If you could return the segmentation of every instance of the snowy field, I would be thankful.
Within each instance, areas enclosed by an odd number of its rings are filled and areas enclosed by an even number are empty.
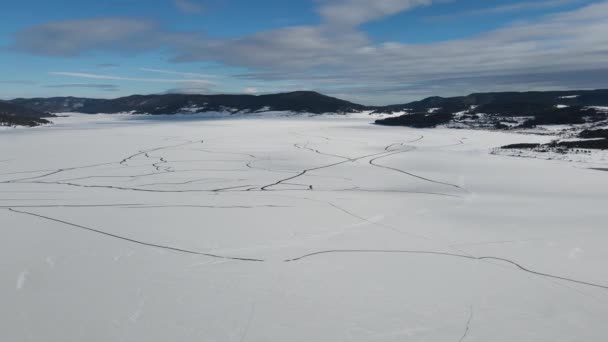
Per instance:
[[[79,115],[54,119],[57,125],[32,129],[8,129],[0,132],[0,331],[1,341],[59,341],[63,342],[154,341],[481,341],[608,341],[608,172],[589,169],[600,165],[489,155],[491,148],[514,143],[551,141],[548,137],[480,131],[439,129],[429,130],[374,126],[364,117],[218,119]]]

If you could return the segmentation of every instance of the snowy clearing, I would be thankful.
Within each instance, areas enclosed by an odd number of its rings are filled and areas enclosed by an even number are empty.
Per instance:
[[[608,335],[608,248],[608,186],[606,164],[569,163],[489,154],[493,148],[514,143],[547,143],[551,137],[485,131],[438,129],[421,130],[371,125],[368,115],[317,117],[223,118],[203,120],[198,116],[160,117],[117,115],[75,115],[53,119],[55,126],[0,131],[0,289],[2,336],[5,341],[290,341],[605,341]]]

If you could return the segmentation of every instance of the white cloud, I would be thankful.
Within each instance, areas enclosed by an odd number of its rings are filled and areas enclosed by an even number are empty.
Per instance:
[[[282,66],[288,65],[295,68],[300,67],[308,67],[312,64],[331,64],[340,63],[345,53],[349,53],[355,47],[369,44],[368,38],[364,34],[354,31],[345,31],[335,32],[326,27],[320,26],[296,26],[265,32],[261,32],[251,36],[232,40],[214,40],[199,42],[199,44],[175,45],[177,53],[175,60],[179,62],[205,60],[214,60],[239,65],[246,59],[245,65],[250,66],[269,67],[273,65]]]
[[[208,80],[200,79],[175,79],[153,78],[144,78],[126,77],[110,75],[96,74],[87,73],[71,72],[48,72],[52,75],[91,79],[117,80],[122,81],[148,82],[151,83],[180,83],[199,84],[212,85],[215,83]]]
[[[448,14],[425,17],[428,19],[433,20],[439,20],[450,19],[469,16],[477,16],[494,15],[532,10],[538,10],[561,7],[576,4],[587,3],[594,0],[535,0],[533,1],[520,1],[503,5],[494,5],[490,3],[489,6],[462,12],[457,12]]]
[[[249,94],[256,94],[258,93],[258,89],[254,87],[249,87],[244,89],[244,93]]]
[[[319,11],[320,14],[327,24],[336,25],[357,26],[364,23],[382,18],[386,16],[393,15],[417,6],[426,5],[430,5],[433,0],[321,0]]]
[[[196,78],[200,77],[207,78],[214,78],[218,77],[217,75],[213,75],[200,73],[180,72],[176,71],[163,69],[145,68],[139,68],[139,70],[148,72],[164,74],[181,76],[187,78]]]
[[[87,84],[78,83],[74,84],[58,84],[46,85],[42,87],[49,88],[91,88],[100,90],[105,91],[116,91],[120,90],[120,87],[116,85],[110,84]]]
[[[194,0],[174,0],[174,3],[177,8],[184,13],[189,14],[194,14],[202,12],[204,10],[204,6],[199,2]]]
[[[93,18],[95,19],[74,20],[48,23],[31,27],[21,31],[17,32],[12,49],[41,55],[62,56],[75,56],[87,51],[96,50],[107,50],[138,51],[157,47],[157,43],[150,39],[150,34],[156,30],[156,24],[147,20],[123,18]]]
[[[531,85],[528,75],[532,74],[548,80],[543,86],[569,88],[575,83],[580,86],[580,78],[572,77],[572,73],[593,70],[599,72],[608,68],[605,62],[608,56],[608,2],[604,1],[577,10],[544,17],[528,23],[519,23],[475,37],[444,42],[424,44],[384,43],[374,45],[363,32],[354,30],[332,31],[322,26],[297,27],[261,33],[237,40],[215,42],[196,52],[188,51],[192,59],[216,60],[235,65],[249,67],[258,71],[242,77],[252,80],[294,80],[328,92],[335,88],[346,90],[344,85],[356,85],[362,88],[351,87],[351,94],[376,89],[378,94],[388,87],[393,89],[392,97],[404,95],[416,88],[425,89],[426,94],[442,94],[455,89],[461,94],[474,90],[497,89],[492,83],[491,78],[501,79],[503,83],[508,79],[512,88],[525,89]],[[439,88],[450,83],[451,89]],[[541,86],[538,78],[533,86]],[[601,82],[595,82],[593,86],[602,86]]]
[[[608,0],[567,12],[537,18],[532,22],[521,22],[477,36],[435,43],[411,44],[393,42],[375,43],[358,25],[432,2],[424,0],[416,1],[379,0],[373,1],[351,0],[327,0],[318,2],[322,20],[319,25],[285,27],[233,39],[214,39],[190,32],[171,32],[144,21],[128,24],[126,19],[105,19],[118,25],[106,32],[98,28],[98,19],[71,22],[64,24],[46,24],[22,31],[16,38],[15,46],[27,51],[40,54],[73,55],[96,49],[114,50],[129,44],[129,40],[139,40],[143,31],[147,37],[145,44],[134,42],[130,48],[162,48],[172,53],[174,62],[210,62],[250,69],[248,74],[237,76],[252,84],[265,84],[264,89],[287,82],[333,94],[350,94],[350,99],[360,99],[362,95],[393,102],[413,94],[440,95],[486,90],[581,87],[608,87],[606,79],[592,76],[607,74],[608,40]],[[183,82],[187,80],[207,84],[211,75],[148,68],[143,71],[179,76],[181,79],[129,78],[103,75],[63,72],[64,76],[149,82]],[[89,30],[94,33],[85,43]],[[55,41],[62,41],[59,47],[53,46]],[[578,75],[586,75],[587,84]],[[544,0],[543,3],[553,2],[561,0]]]
[[[547,8],[556,7],[578,3],[585,1],[586,0],[539,0],[535,1],[525,1],[499,6],[493,6],[475,11],[471,12],[472,14],[476,14],[480,15],[485,14],[501,13],[510,12],[514,12],[526,10],[530,10]]]

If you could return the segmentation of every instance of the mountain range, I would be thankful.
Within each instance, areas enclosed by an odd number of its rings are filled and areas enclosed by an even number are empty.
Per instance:
[[[260,113],[271,111],[283,111],[318,114],[329,113],[343,113],[369,111],[373,114],[382,114],[405,113],[410,118],[404,120],[403,124],[418,127],[432,126],[451,120],[454,113],[466,111],[473,116],[480,113],[510,117],[521,116],[552,116],[557,109],[571,108],[570,112],[581,110],[591,106],[608,106],[608,90],[573,90],[569,91],[509,92],[479,93],[456,97],[430,97],[419,101],[387,106],[368,106],[354,103],[310,91],[302,91],[264,95],[197,95],[175,94],[153,95],[136,95],[111,99],[101,99],[70,97],[32,98],[20,98],[7,101],[0,101],[0,124],[33,125],[49,122],[43,118],[53,115],[51,113],[77,112],[91,114],[102,113],[165,114],[219,112],[226,112],[235,114]],[[379,121],[380,124],[401,124],[393,118],[387,122]],[[413,120],[414,124],[408,124],[409,120]]]
[[[502,113],[506,110],[511,114],[516,115],[529,114],[549,106],[565,105],[570,106],[608,106],[608,89],[600,89],[598,90],[543,91],[517,92],[502,92],[474,93],[466,96],[450,97],[429,97],[422,100],[403,104],[378,107],[377,111],[382,113],[406,111],[423,111],[432,108],[440,108],[444,110],[453,112],[466,109],[476,105],[477,112]]]
[[[264,95],[196,95],[176,94],[154,95],[136,95],[112,99],[100,99],[65,97],[21,99],[10,100],[11,103],[42,112],[77,112],[93,114],[98,113],[119,113],[128,112],[136,114],[167,114],[217,112],[246,113],[273,111],[280,111],[303,112],[316,114],[327,113],[339,113],[354,112],[364,110],[366,106],[356,104],[310,91],[299,91],[295,92]]]
[[[42,112],[22,106],[3,101],[0,101],[0,126],[27,126],[32,127],[44,124],[48,124],[51,122],[45,119],[46,118],[55,116],[53,114]]]
[[[580,124],[598,122],[607,120],[608,90],[580,90],[576,91],[512,92],[478,93],[466,96],[445,98],[439,97],[432,97],[406,104],[382,107],[374,112],[379,113],[394,113],[404,112],[406,115],[377,120],[376,124],[396,126],[407,126],[421,128],[434,127],[438,125],[447,125],[454,128],[486,128],[497,129],[530,128],[540,125]]]

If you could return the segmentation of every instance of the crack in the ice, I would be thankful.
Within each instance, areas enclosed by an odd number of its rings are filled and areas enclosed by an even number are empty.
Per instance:
[[[299,149],[305,149],[318,154],[327,156],[334,157],[347,160],[351,160],[351,158],[349,157],[338,155],[322,152],[317,149],[315,149],[308,147],[309,143],[308,141],[305,145],[301,145],[297,143],[293,146]]]
[[[173,247],[146,242],[122,236],[110,233],[96,229],[61,220],[46,216],[34,213],[24,211],[16,210],[12,208],[8,208],[9,211],[42,219],[59,223],[98,234],[117,239],[140,245],[177,252],[187,254],[205,256],[220,259],[251,262],[263,262],[266,260],[260,259],[226,256],[220,255],[200,252]]]
[[[0,208],[4,209],[17,208],[103,208],[107,208],[118,207],[116,208],[125,207],[131,207],[140,206],[140,204],[88,204],[90,205],[84,204],[79,205],[59,204],[54,205],[4,205],[0,206]]]
[[[466,323],[465,330],[463,334],[459,340],[459,342],[463,342],[466,338],[467,337],[470,330],[470,325],[472,321],[474,312],[473,310],[473,306],[471,305],[469,309],[470,312],[469,315],[468,319]]]
[[[53,171],[39,176],[23,178],[19,179],[4,181],[0,182],[1,183],[14,183],[33,180],[47,177],[53,175],[68,171],[72,171],[82,169],[96,167],[98,166],[111,165],[115,163],[99,163],[101,164],[96,164],[77,167],[62,168],[54,170]],[[24,173],[28,173],[30,172],[26,172]]]
[[[361,254],[365,253],[384,254],[407,254],[432,255],[452,257],[470,260],[484,261],[489,260],[500,261],[508,263],[514,266],[521,271],[535,275],[564,281],[608,290],[608,286],[550,274],[537,271],[525,267],[518,263],[508,259],[498,257],[486,256],[478,257],[470,255],[431,251],[417,250],[385,250],[363,249],[346,249],[342,250],[329,250],[310,253],[299,257],[282,260],[288,264],[308,258],[325,254],[342,254],[351,253]],[[255,262],[262,262],[266,260],[260,259],[236,257],[226,256],[200,252],[173,247],[150,243],[106,232],[96,229],[38,214],[11,208],[6,208],[12,212],[39,218],[63,224],[125,241],[150,247],[174,251],[187,254],[198,255],[222,259]]]
[[[32,173],[48,172],[57,171],[53,169],[44,169],[42,170],[37,170],[23,171],[4,173],[0,173],[0,176],[11,175],[19,174]]]
[[[377,160],[395,155],[404,153],[412,151],[416,149],[415,147],[411,147],[411,149],[406,150],[396,151],[386,155],[371,159],[369,162],[370,165],[390,170],[397,172],[428,182],[451,187],[459,189],[465,192],[470,193],[470,191],[458,185],[450,183],[444,182],[439,181],[424,177],[396,168],[378,164],[376,162]]]
[[[383,155],[390,152],[384,151],[383,152],[366,155],[358,157],[352,158],[338,162],[320,166],[303,170],[298,173],[294,176],[283,179],[271,184],[265,185],[259,189],[263,191],[267,191],[271,188],[282,184],[285,182],[298,178],[305,175],[309,172],[318,170],[325,169],[344,164],[348,163],[355,162],[362,159],[372,157]]]
[[[197,141],[190,141],[183,143],[175,145],[164,146],[150,149],[146,150],[140,151],[127,157],[126,157],[119,162],[120,165],[127,165],[127,162],[141,155],[146,155],[151,152],[154,152],[167,149],[180,147],[190,145],[201,143],[204,143],[204,140],[201,140]]]
[[[342,250],[330,250],[314,252],[298,257],[284,260],[284,262],[290,263],[295,262],[312,257],[325,254],[363,254],[367,253],[376,254],[408,254],[431,255],[443,256],[482,261],[489,260],[502,261],[510,264],[522,271],[539,276],[555,279],[608,290],[608,285],[603,285],[574,279],[550,274],[537,271],[527,268],[518,263],[508,259],[497,257],[486,256],[478,257],[469,255],[441,252],[418,250],[386,250],[364,249],[346,249]]]
[[[350,192],[359,192],[392,193],[417,194],[424,195],[429,195],[446,197],[457,198],[463,198],[463,196],[433,192],[416,191],[404,190],[386,190],[368,189],[364,189],[357,187],[353,188],[333,190],[335,191]]]
[[[53,170],[47,170],[50,171],[42,175],[23,178],[10,180],[6,181],[1,181],[0,184],[5,183],[15,183],[20,182],[31,181],[47,177],[69,171],[71,171],[101,166],[117,164],[114,162],[109,162],[107,163],[102,163],[75,167],[61,168]],[[138,152],[125,158],[121,160],[118,164],[128,166],[127,163],[128,161],[141,155],[145,155],[146,157],[150,158],[149,153],[156,151],[199,143],[203,143],[203,141],[188,141],[188,142],[176,145],[171,145]],[[24,172],[15,172],[10,174],[28,173],[41,172],[46,172],[44,171],[26,171]],[[160,167],[155,164],[153,164],[157,171],[160,171]],[[161,163],[166,163],[166,161],[161,156]],[[168,169],[165,169],[166,172],[172,172]]]
[[[235,182],[245,181],[248,179],[225,179],[205,178],[200,178],[202,179],[197,179],[181,182],[173,182],[175,183],[169,182],[162,182],[143,184],[142,184],[137,185],[141,187],[148,186],[171,185],[184,185],[203,182]]]
[[[400,146],[405,147],[407,143],[408,144],[420,141],[420,140],[424,139],[424,135],[422,135],[416,139],[409,141],[405,142],[395,143],[389,145],[385,147],[385,151],[395,151],[391,149],[394,146]]]
[[[161,193],[183,193],[206,192],[220,192],[242,188],[246,187],[250,187],[253,185],[245,185],[229,187],[213,189],[195,189],[173,190],[145,189],[133,187],[126,187],[111,185],[89,185],[67,182],[46,182],[39,181],[35,182],[29,182],[27,183],[36,184],[59,185],[64,185],[76,187],[89,188],[101,188],[117,190],[128,191],[142,192]]]
[[[292,208],[292,206],[274,205],[229,205],[223,206],[213,205],[175,204],[176,205],[170,204],[83,204],[79,205],[61,204],[54,205],[0,205],[0,209],[19,208],[109,208],[132,209],[142,209],[165,208],[194,208],[217,209],[247,209],[270,208]],[[16,201],[20,199],[12,199]]]
[[[252,164],[261,160],[255,160],[253,161],[249,161],[246,165],[246,167],[250,169],[259,170],[276,173],[286,173],[293,174],[298,172],[299,171],[283,170],[278,170],[265,168],[254,166]]]

